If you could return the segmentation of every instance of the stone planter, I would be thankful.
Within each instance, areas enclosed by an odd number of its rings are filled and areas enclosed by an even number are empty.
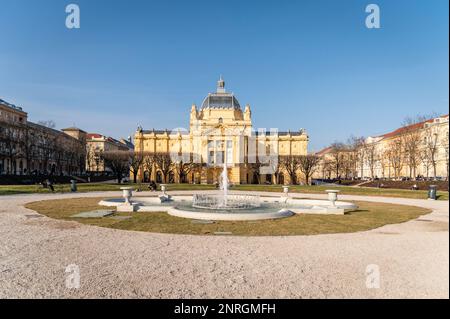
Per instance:
[[[328,195],[328,199],[331,203],[333,207],[336,206],[335,203],[337,201],[338,197],[339,190],[326,190],[326,192]]]
[[[167,187],[167,185],[165,184],[161,184],[160,187],[161,187],[162,195],[159,196],[159,198],[161,202],[162,203],[166,202],[170,202],[171,200],[171,196],[166,193]]]
[[[131,187],[121,187],[123,188],[119,188],[123,191],[123,197],[125,200],[125,204],[127,205],[131,205],[131,200],[133,188]]]

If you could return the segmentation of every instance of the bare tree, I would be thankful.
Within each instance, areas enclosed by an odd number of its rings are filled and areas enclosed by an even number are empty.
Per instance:
[[[261,184],[261,168],[263,165],[259,159],[258,155],[253,163],[247,163],[247,167],[251,173],[251,183]],[[256,182],[255,180],[256,178]]]
[[[57,140],[57,135],[50,129],[46,127],[42,126],[34,128],[39,131],[39,139],[40,156],[40,160],[43,165],[44,174],[51,175],[54,173],[54,166],[50,165],[55,161],[55,151]]]
[[[383,154],[383,158],[385,158],[387,162],[388,170],[388,179],[391,179],[392,173],[393,164],[392,155],[392,151],[390,147],[390,145],[388,148],[384,150]]]
[[[144,172],[148,172],[148,175],[150,179],[151,177],[154,164],[155,166],[154,153],[152,152],[144,152],[143,157],[143,159],[142,168]]]
[[[297,171],[299,170],[300,164],[300,156],[294,155],[283,155],[285,156],[280,156],[280,164],[286,171],[290,178],[291,182],[291,184],[297,184]]]
[[[322,178],[325,179],[331,179],[331,175],[333,171],[333,165],[330,161],[323,158],[322,158],[321,162],[322,174]]]
[[[130,162],[130,171],[133,175],[133,182],[136,183],[137,183],[137,175],[142,165],[144,159],[143,152],[131,151],[129,152]]]
[[[382,151],[384,152],[380,152],[379,157],[379,161],[378,161],[380,165],[382,177],[385,178],[386,178],[386,168],[388,172],[388,178],[390,178],[391,172],[388,152],[386,151]]]
[[[106,151],[102,153],[102,160],[104,160],[105,166],[109,167],[116,176],[119,184],[120,184],[124,175],[130,171],[130,155],[129,151],[121,151],[117,150],[115,151]]]
[[[280,182],[280,176],[282,172],[282,167],[279,162],[278,157],[276,159],[272,158],[269,159],[269,166],[274,175],[275,179],[275,184],[277,184],[277,186]]]
[[[353,174],[355,176],[357,176],[358,166],[360,167],[361,177],[363,177],[363,173],[365,156],[365,138],[363,137],[359,137],[351,136],[348,141],[349,148],[353,154],[352,158],[351,159]]]
[[[2,152],[4,158],[8,159],[9,164],[6,168],[6,173],[9,174],[16,173],[15,165],[12,163],[15,163],[16,159],[20,157],[20,150],[19,137],[21,133],[17,126],[10,125],[6,123],[2,124],[0,132],[0,141],[2,145]]]
[[[193,154],[191,153],[187,154],[186,152],[186,154],[182,154],[179,156],[179,160],[175,163],[175,165],[177,169],[179,180],[182,183],[187,182],[187,178],[190,172],[198,168],[199,164],[193,162]]]
[[[345,144],[338,142],[336,142],[331,145],[331,151],[330,153],[331,157],[331,161],[330,163],[335,173],[337,179],[341,179],[341,176],[343,169],[345,158],[344,152],[345,153],[347,149],[347,148]]]
[[[446,132],[441,142],[441,144],[444,149],[444,154],[446,166],[446,179],[448,182],[449,176],[449,132]]]
[[[425,128],[424,135],[424,148],[427,153],[427,155],[431,164],[433,171],[433,177],[436,178],[437,172],[437,163],[438,141],[438,135],[436,131],[430,126],[429,126]]]
[[[27,169],[27,175],[31,174],[30,165],[32,160],[35,155],[35,150],[37,142],[35,131],[31,129],[28,125],[24,125],[23,128],[23,139],[22,137],[19,143],[20,143],[20,149],[21,147],[23,157],[24,157]]]
[[[76,167],[79,174],[85,173],[86,171],[86,158],[87,154],[86,149],[86,140],[74,140],[72,139],[73,148],[72,149],[72,155],[74,159],[74,163]]]
[[[415,119],[407,118],[403,124],[403,129],[404,131],[402,135],[403,142],[406,162],[407,162],[409,170],[409,177],[412,178],[417,177],[416,172],[420,159],[421,134],[419,130],[423,124],[420,124],[422,120],[419,116]]]
[[[428,150],[425,148],[421,150],[420,155],[420,159],[424,166],[426,171],[426,175],[427,179],[429,177],[430,169],[432,166],[431,161]]]
[[[389,159],[392,167],[394,171],[394,174],[395,178],[400,178],[401,174],[404,164],[404,150],[403,143],[401,139],[395,139],[389,143],[388,150],[389,148]]]
[[[164,183],[167,183],[170,171],[173,169],[174,164],[172,160],[172,156],[167,152],[156,152],[158,153],[154,153],[154,161],[158,170],[162,173]]]
[[[366,161],[368,165],[372,180],[375,176],[375,172],[374,174],[376,163],[377,165],[378,157],[376,146],[375,143],[366,143],[365,145],[365,149],[364,151],[366,155]]]
[[[352,149],[348,149],[348,151],[343,153],[343,157],[341,169],[343,175],[346,180],[351,179],[349,178],[354,177],[355,172],[354,167],[355,169],[355,154]]]
[[[317,168],[320,162],[320,158],[316,155],[312,154],[308,155],[304,155],[299,157],[299,169],[303,174],[305,177],[305,183],[310,186],[310,177],[313,175]]]

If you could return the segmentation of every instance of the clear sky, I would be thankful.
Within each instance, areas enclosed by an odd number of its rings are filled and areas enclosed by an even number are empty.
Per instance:
[[[200,104],[208,92],[213,92],[219,75],[223,74],[229,91],[234,91],[242,106],[248,103],[252,106],[254,126],[284,130],[306,128],[310,135],[310,150],[317,150],[337,140],[345,141],[350,135],[375,135],[397,128],[405,117],[434,112],[448,114],[449,96],[448,0],[395,0],[385,1],[365,0],[252,1],[232,0],[213,1],[63,0],[0,0],[0,98],[23,107],[32,121],[54,120],[59,128],[75,125],[89,132],[97,132],[118,138],[132,135],[139,123],[146,129],[188,127],[189,111],[192,103]],[[81,11],[81,29],[71,31],[65,27],[65,7],[70,3],[79,4]],[[381,29],[366,29],[365,24],[365,6],[370,3],[379,4],[381,11]]]

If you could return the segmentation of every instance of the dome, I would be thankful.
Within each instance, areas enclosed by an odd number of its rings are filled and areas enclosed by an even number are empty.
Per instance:
[[[222,94],[218,94],[214,93],[215,94],[209,94],[204,100],[202,104],[201,108],[231,108],[240,109],[240,105],[238,101],[234,95],[226,93]]]
[[[202,104],[201,108],[229,108],[240,109],[240,105],[234,94],[225,92],[225,83],[221,76],[217,84],[217,93],[210,93],[204,100]]]

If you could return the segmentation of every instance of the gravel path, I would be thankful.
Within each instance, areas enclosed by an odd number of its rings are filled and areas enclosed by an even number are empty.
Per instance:
[[[433,213],[403,224],[389,225],[372,231],[350,234],[284,237],[213,237],[157,234],[115,230],[82,225],[72,222],[52,220],[22,207],[27,202],[48,199],[79,197],[121,196],[118,192],[69,195],[17,195],[0,197],[0,298],[223,298],[449,298],[449,201],[435,201],[357,196],[339,196],[343,200],[363,200],[415,205],[433,209]],[[71,264],[79,265],[81,284],[80,289],[67,289],[65,268]],[[366,269],[367,265],[377,265],[380,272],[380,289],[368,289],[366,285]],[[307,198],[324,198],[324,196],[306,194]]]

